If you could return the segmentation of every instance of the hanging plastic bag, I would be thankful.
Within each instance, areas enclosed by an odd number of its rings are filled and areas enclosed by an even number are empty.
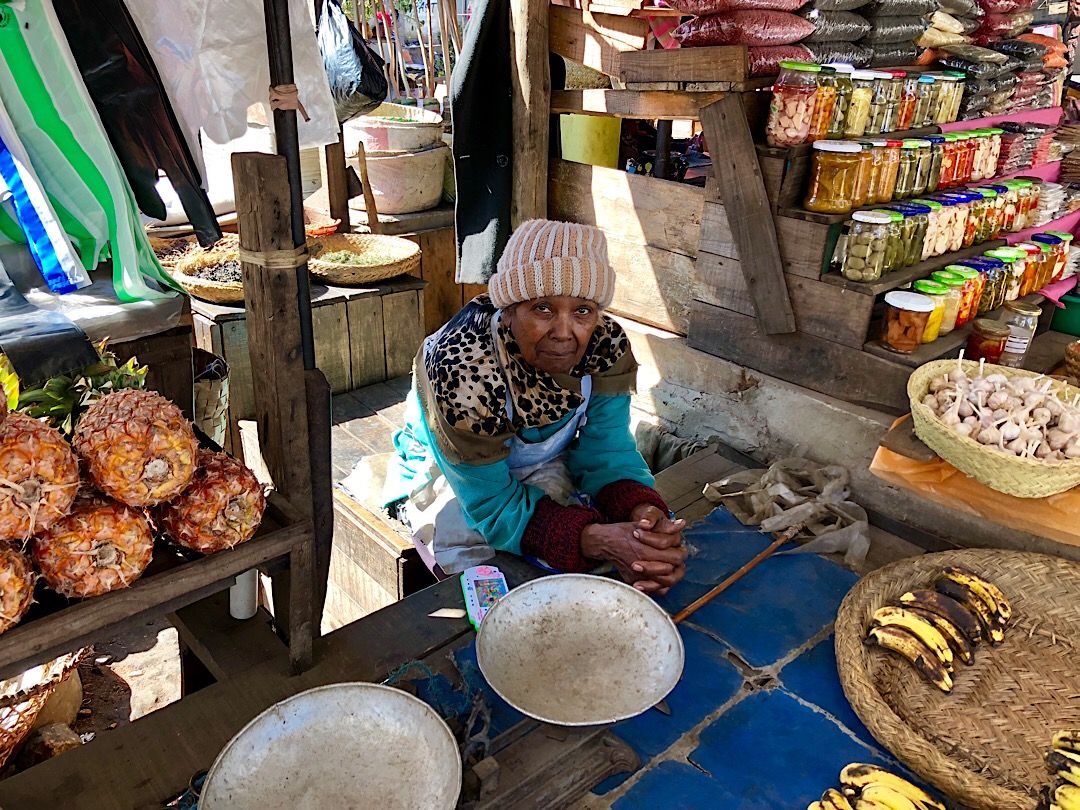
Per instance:
[[[871,0],[813,0],[809,7],[812,7],[822,11],[852,11],[863,7]]]
[[[921,16],[929,14],[938,8],[937,0],[873,0],[864,8],[864,13],[868,18],[876,17]]]
[[[771,10],[793,12],[801,8],[808,0],[672,0],[671,5],[674,9],[684,14],[698,16],[705,16],[736,11],[757,10]]]
[[[935,27],[931,27],[922,33],[919,38],[914,41],[916,45],[923,48],[939,48],[949,44],[965,43],[970,42],[970,38],[962,34],[947,32]]]
[[[870,62],[870,67],[889,67],[915,64],[919,55],[918,48],[912,44],[904,44],[887,43],[873,46],[873,55]]]
[[[871,27],[869,22],[863,17],[851,11],[827,12],[816,9],[800,12],[801,16],[815,26],[815,31],[803,41],[810,43],[839,42],[854,42],[859,40],[869,32]]]
[[[826,64],[836,62],[850,64],[856,67],[864,67],[869,65],[873,54],[872,49],[868,46],[845,42],[828,42],[824,43],[809,43],[805,46],[810,51],[813,61],[820,64]]]
[[[382,59],[371,50],[346,16],[337,0],[324,0],[321,13],[317,37],[332,95],[334,99],[337,121],[341,123],[375,109],[386,97],[388,90]]]
[[[779,72],[779,62],[784,61],[799,61],[803,62],[814,61],[814,55],[807,47],[800,45],[784,45],[780,46],[764,46],[760,47],[752,46],[748,48],[748,57],[751,76],[755,77],[776,76]]]
[[[673,32],[683,46],[742,45],[755,46],[771,46],[792,44],[801,40],[813,33],[814,25],[790,12],[767,11],[740,11],[695,18],[684,23]]]
[[[902,43],[911,43],[920,36],[926,27],[925,21],[920,17],[909,17],[891,16],[889,17],[877,17],[871,20],[873,28],[862,41],[866,44],[874,46],[881,44]],[[910,64],[905,62],[898,64]]]

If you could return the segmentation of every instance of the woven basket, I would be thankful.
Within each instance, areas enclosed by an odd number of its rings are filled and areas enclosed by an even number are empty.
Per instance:
[[[367,284],[412,272],[418,269],[420,262],[420,250],[417,244],[399,237],[367,234],[333,234],[308,239],[308,245],[311,255],[307,264],[312,275],[327,284],[345,286]],[[319,255],[342,250],[354,252],[362,257],[359,264],[344,264],[318,260]]]
[[[1068,490],[1080,483],[1080,459],[1057,462],[1049,462],[1033,458],[1023,458],[989,449],[971,438],[959,435],[944,424],[922,400],[928,392],[931,380],[956,369],[957,360],[939,360],[922,365],[910,376],[907,389],[911,404],[915,432],[921,440],[943,459],[961,471],[996,491],[1022,498],[1042,498]],[[1040,376],[1024,370],[998,366],[987,366],[987,372],[1000,373],[1009,377],[1024,376]],[[1068,401],[1080,394],[1080,390],[1055,380],[1054,386]],[[972,361],[960,361],[969,376],[977,373],[979,364]]]
[[[173,238],[163,238],[149,235],[148,239],[151,247],[158,259],[161,266],[167,270],[172,270],[180,260],[193,250],[198,250],[198,242],[194,236],[188,236]]]
[[[221,304],[235,304],[244,302],[244,288],[242,283],[224,283],[196,277],[188,273],[202,267],[212,266],[227,260],[238,260],[238,251],[237,247],[227,248],[214,247],[207,250],[189,253],[173,269],[172,276],[189,295],[209,302]]]
[[[0,682],[0,768],[4,765],[20,745],[33,726],[36,719],[58,685],[71,670],[75,668],[87,649],[83,649],[63,656],[28,670],[21,675]]]
[[[1080,564],[1038,554],[989,550],[964,550],[907,558],[869,574],[851,590],[840,607],[835,628],[835,646],[840,680],[851,707],[878,740],[917,774],[958,802],[977,810],[1032,810],[1040,788],[1051,780],[1043,761],[1055,731],[1080,727]],[[905,659],[863,642],[873,612],[884,605],[897,604],[904,591],[930,586],[941,569],[949,565],[964,566],[996,583],[1012,602],[1015,616],[1002,645],[979,644],[972,667],[956,662],[954,690],[947,695],[923,679]]]

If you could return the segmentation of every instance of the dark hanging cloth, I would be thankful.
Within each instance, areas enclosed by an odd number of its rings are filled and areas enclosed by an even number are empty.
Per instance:
[[[85,83],[134,192],[140,210],[151,218],[166,219],[166,207],[155,187],[160,169],[170,180],[201,244],[206,246],[221,238],[221,231],[208,198],[201,186],[200,173],[187,145],[152,58],[122,0],[54,0],[53,4]]]

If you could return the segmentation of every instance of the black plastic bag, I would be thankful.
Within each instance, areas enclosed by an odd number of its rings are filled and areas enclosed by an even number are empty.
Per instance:
[[[359,115],[370,112],[386,99],[388,89],[382,59],[372,51],[344,13],[338,0],[325,0],[320,18],[317,39],[336,109],[336,114],[339,124]]]

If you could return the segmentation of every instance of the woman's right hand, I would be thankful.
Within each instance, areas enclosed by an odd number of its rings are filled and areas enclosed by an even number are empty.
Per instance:
[[[687,551],[680,543],[680,535],[647,531],[638,523],[593,524],[586,526],[581,535],[581,552],[587,558],[613,562],[623,579],[645,593],[663,595],[684,576]]]

